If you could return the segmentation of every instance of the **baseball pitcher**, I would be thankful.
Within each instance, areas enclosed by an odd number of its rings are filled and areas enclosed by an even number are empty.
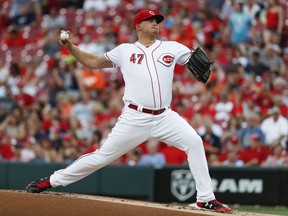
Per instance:
[[[194,76],[201,82],[206,83],[210,76],[212,63],[209,58],[200,47],[192,51],[187,47],[175,41],[162,41],[157,39],[159,31],[159,24],[165,19],[162,15],[150,10],[141,10],[134,18],[134,27],[138,40],[134,43],[124,43],[102,55],[92,54],[80,49],[73,44],[70,31],[60,37],[60,41],[79,62],[88,67],[95,69],[111,67],[120,67],[125,83],[125,90],[123,98],[125,105],[117,122],[103,145],[93,153],[83,155],[65,169],[57,170],[49,177],[34,181],[27,186],[26,191],[34,193],[39,193],[52,187],[65,186],[75,182],[102,168],[148,139],[153,138],[174,146],[186,152],[190,169],[196,182],[197,198],[196,207],[207,210],[229,213],[233,211],[216,200],[213,191],[202,141],[200,137],[192,127],[177,113],[169,108],[172,98],[172,84],[175,64],[186,65]]]

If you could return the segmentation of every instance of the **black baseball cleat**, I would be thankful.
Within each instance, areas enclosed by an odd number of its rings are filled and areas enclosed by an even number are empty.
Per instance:
[[[217,200],[215,198],[214,200],[207,202],[196,202],[196,206],[198,209],[209,210],[222,213],[232,213],[232,209],[228,208],[230,207],[225,206]]]
[[[27,192],[32,193],[40,193],[52,187],[50,183],[50,181],[49,177],[44,177],[46,178],[42,178],[42,179],[31,182],[28,186],[27,184],[26,190]]]

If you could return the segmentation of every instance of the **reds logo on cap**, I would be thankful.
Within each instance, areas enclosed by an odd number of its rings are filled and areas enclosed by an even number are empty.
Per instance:
[[[134,19],[134,28],[136,28],[136,25],[141,23],[141,22],[151,18],[155,18],[156,19],[158,24],[162,22],[164,20],[164,16],[160,14],[158,14],[158,13],[151,10],[143,10],[139,11],[135,16]]]
[[[174,59],[174,55],[170,53],[165,53],[163,54],[159,57],[157,61],[164,65],[164,66],[168,67],[172,65]]]

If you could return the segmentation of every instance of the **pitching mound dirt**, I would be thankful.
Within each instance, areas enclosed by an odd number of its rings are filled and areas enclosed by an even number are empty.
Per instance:
[[[39,216],[43,215],[48,216],[102,216],[194,216],[207,216],[228,215],[226,214],[216,213],[196,210],[192,207],[188,207],[167,204],[163,204],[139,201],[130,200],[118,198],[104,197],[88,195],[83,195],[66,193],[46,192],[39,194],[33,194],[22,191],[0,190],[0,201],[1,205],[0,210],[0,216]],[[260,214],[239,212],[235,212],[231,215],[248,216],[260,216]]]

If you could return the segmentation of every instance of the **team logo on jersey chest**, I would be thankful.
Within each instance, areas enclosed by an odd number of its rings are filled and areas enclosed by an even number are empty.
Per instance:
[[[169,67],[172,65],[174,59],[174,55],[170,53],[165,53],[161,55],[157,61],[164,65],[164,66]]]

